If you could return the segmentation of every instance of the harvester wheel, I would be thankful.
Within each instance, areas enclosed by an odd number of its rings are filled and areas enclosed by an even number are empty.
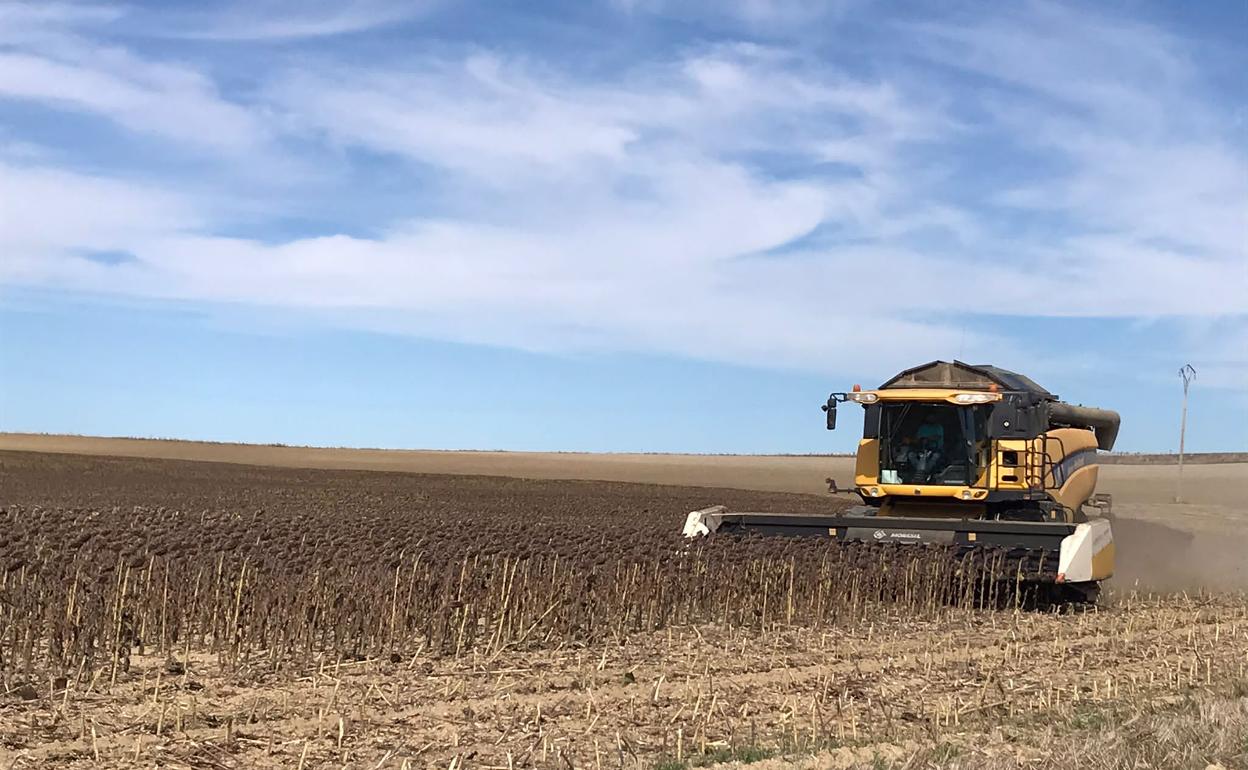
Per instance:
[[[1003,592],[1007,606],[1012,596],[1017,599],[1022,607],[1032,609],[1055,608],[1063,610],[1075,610],[1095,605],[1100,592],[1099,583],[1091,581],[1078,583],[1025,583],[1018,588],[1016,593],[1009,591]]]
[[[1060,604],[1085,604],[1090,605],[1095,604],[1100,592],[1100,586],[1098,582],[1085,582],[1081,583],[1059,584],[1055,587],[1058,589],[1056,598]]]

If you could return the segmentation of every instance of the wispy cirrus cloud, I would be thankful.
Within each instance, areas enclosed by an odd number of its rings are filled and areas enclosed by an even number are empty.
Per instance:
[[[672,2],[668,0],[611,0],[611,5],[622,13],[641,14],[680,19],[725,21],[757,31],[761,29],[769,33],[790,30],[800,26],[814,24],[842,16],[860,5],[860,0],[718,0],[694,0],[690,2]]]
[[[191,64],[165,61],[137,54],[123,46],[100,37],[97,30],[125,17],[126,9],[95,6],[52,4],[47,6],[19,4],[0,8],[0,101],[33,103],[53,110],[88,114],[111,122],[139,136],[158,137],[191,148],[237,151],[256,147],[265,141],[267,132],[262,115],[247,106],[224,97],[210,74]]]
[[[147,32],[156,36],[208,41],[252,43],[276,43],[332,37],[357,33],[421,17],[437,7],[439,0],[250,0],[246,2],[229,2],[209,8],[190,10],[167,10],[153,23],[145,27]]]
[[[1192,43],[1132,20],[1112,19],[1042,4],[1021,18],[1008,15],[973,26],[921,25],[928,55],[989,80],[988,108],[1016,143],[1046,157],[1052,166],[1042,176],[1018,183],[998,196],[998,202],[1028,210],[1060,212],[1100,250],[1114,233],[1141,247],[1144,263],[1168,250],[1178,258],[1197,256],[1243,265],[1247,226],[1244,203],[1248,200],[1248,156],[1232,110],[1201,82],[1185,47]]]
[[[126,12],[123,7],[114,5],[62,2],[35,2],[19,0],[13,0],[0,6],[0,40],[27,39],[34,37],[50,38],[78,26],[90,26],[95,27],[115,21],[125,16]]]
[[[11,157],[0,193],[26,213],[0,221],[0,238],[18,258],[0,267],[0,282],[142,297],[276,307],[345,324],[459,341],[548,350],[635,350],[818,370],[848,356],[883,369],[938,355],[992,358],[1003,347],[1027,356],[1030,336],[976,317],[1223,318],[1245,316],[1248,157],[1219,101],[1204,95],[1184,41],[1150,26],[1043,5],[963,23],[889,24],[894,45],[869,73],[836,56],[742,40],[694,42],[597,72],[515,41],[491,47],[469,42],[350,59],[315,45],[228,86],[210,67],[175,61],[91,31],[91,19],[66,13],[0,50],[0,97],[105,119],[138,137],[155,135],[190,152],[214,152],[238,180],[217,198],[247,193],[246,166],[295,158],[322,169],[318,178],[272,182],[285,198],[268,202],[274,222],[290,212],[333,220],[334,198],[368,201],[386,191],[386,216],[360,218],[355,232],[241,235],[228,207],[149,167],[135,183],[124,171],[85,173]],[[252,28],[256,39],[310,39],[358,28],[330,14],[314,25],[275,15]],[[349,7],[362,29],[389,21],[382,7]],[[109,265],[89,256],[102,247],[135,256]]]
[[[52,58],[21,52],[0,52],[0,98],[36,102],[52,108],[92,113],[133,132],[155,136],[188,145],[231,151],[252,148],[264,141],[266,132],[258,117],[241,106],[222,99],[209,78],[188,68],[142,61],[121,50],[80,50],[65,58]]]

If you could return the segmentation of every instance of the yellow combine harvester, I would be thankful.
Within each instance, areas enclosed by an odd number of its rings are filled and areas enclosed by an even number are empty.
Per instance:
[[[837,515],[730,512],[718,505],[688,515],[684,532],[689,537],[732,532],[825,537],[834,540],[939,545],[964,553],[984,548],[997,549],[1013,575],[1051,588],[1063,599],[1094,601],[1100,581],[1113,575],[1114,545],[1109,520],[1110,496],[1095,493],[1098,472],[1097,451],[1112,449],[1119,427],[1118,413],[1065,403],[1027,377],[993,366],[937,361],[901,372],[878,388],[831,394],[825,406],[828,430],[835,429],[838,404],[852,402],[864,407],[864,429],[857,453],[854,486],[863,503]]]

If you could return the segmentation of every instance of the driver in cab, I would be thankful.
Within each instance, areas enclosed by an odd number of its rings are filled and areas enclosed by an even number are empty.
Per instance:
[[[910,459],[918,482],[931,481],[942,467],[944,456],[944,429],[935,415],[929,414],[917,430],[915,436],[916,450],[912,450]]]
[[[920,425],[916,433],[916,441],[920,449],[928,449],[941,452],[944,445],[944,428],[938,421],[936,416],[930,414],[925,417],[924,423]]]

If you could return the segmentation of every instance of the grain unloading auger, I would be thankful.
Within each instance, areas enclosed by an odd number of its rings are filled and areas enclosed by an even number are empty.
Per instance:
[[[838,403],[853,402],[864,407],[864,429],[857,453],[853,493],[863,502],[837,515],[736,512],[717,506],[689,513],[683,532],[688,537],[742,533],[822,537],[837,541],[939,546],[964,555],[990,549],[1000,557],[977,562],[996,564],[1001,578],[1012,578],[1043,587],[1063,600],[1094,601],[1100,581],[1113,575],[1114,544],[1109,521],[1110,497],[1095,492],[1098,471],[1097,450],[1111,450],[1120,425],[1117,412],[1067,404],[1025,376],[992,366],[937,361],[901,372],[877,389],[831,394],[825,406],[828,430],[835,429]]]

